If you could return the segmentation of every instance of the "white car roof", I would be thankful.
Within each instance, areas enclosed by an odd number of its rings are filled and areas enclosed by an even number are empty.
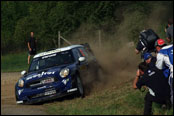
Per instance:
[[[44,52],[42,52],[37,54],[32,58],[35,58],[45,56],[51,54],[60,52],[70,50],[77,47],[84,47],[81,45],[70,45],[72,46],[62,47],[64,48],[59,48],[52,50]]]

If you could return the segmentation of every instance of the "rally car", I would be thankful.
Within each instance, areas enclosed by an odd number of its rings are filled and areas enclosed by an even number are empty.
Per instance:
[[[15,86],[16,102],[18,104],[31,104],[45,101],[54,99],[75,93],[82,97],[86,96],[85,95],[83,79],[88,77],[85,76],[89,73],[90,67],[92,67],[94,71],[93,72],[99,68],[97,61],[88,44],[83,44],[79,45],[72,45],[67,47],[61,48],[59,48],[51,50],[37,54],[34,56],[27,72],[22,70],[21,74],[22,76],[18,81]]]

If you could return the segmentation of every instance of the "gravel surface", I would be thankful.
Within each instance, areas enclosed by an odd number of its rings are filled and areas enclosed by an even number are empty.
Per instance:
[[[20,72],[11,72],[9,73],[1,73],[1,115],[46,115],[46,113],[44,111],[44,107],[41,105],[18,105],[16,104],[15,95],[15,85],[19,78],[21,77]]]

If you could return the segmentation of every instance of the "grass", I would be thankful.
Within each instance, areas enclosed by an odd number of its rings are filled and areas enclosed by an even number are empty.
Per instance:
[[[67,115],[82,115],[80,114],[87,115],[137,115],[141,115],[143,114],[144,106],[144,97],[146,93],[146,92],[143,93],[138,90],[133,90],[132,87],[132,81],[124,84],[119,87],[113,86],[112,88],[104,89],[106,90],[91,93],[91,95],[87,96],[83,99],[75,97],[76,98],[70,99],[66,99],[62,101],[56,101],[49,103],[44,104],[45,110],[48,114],[52,114],[52,115],[56,114]],[[1,56],[1,72],[11,72],[18,71],[27,70],[28,67],[27,62],[27,58],[28,54],[26,53],[21,53],[17,54],[12,54]],[[169,110],[163,110],[160,105],[154,103],[152,109],[153,107],[153,114],[156,115],[173,115],[173,108]]]
[[[27,60],[28,56],[28,53],[19,53],[17,54],[10,54],[1,56],[1,72],[15,72],[25,70],[29,69],[28,68]]]
[[[144,97],[146,93],[146,92],[143,93],[138,90],[133,90],[132,87],[132,82],[130,82],[128,83],[124,87],[116,88],[113,87],[113,88],[99,92],[93,93],[89,96],[83,99],[79,98],[75,98],[70,100],[58,101],[54,102],[50,104],[46,104],[44,105],[47,113],[53,115],[59,114],[60,115],[141,115],[143,114],[144,106]],[[169,110],[162,110],[160,106],[157,104],[153,104],[153,114],[156,115],[172,115],[173,113],[173,109]]]
[[[15,53],[3,55],[1,55],[1,72],[17,72],[25,70],[28,70],[29,67],[28,62],[28,52],[26,51],[27,52]],[[42,52],[45,50],[40,50],[38,51],[36,52],[38,53]],[[31,56],[30,63],[31,61],[33,56]]]

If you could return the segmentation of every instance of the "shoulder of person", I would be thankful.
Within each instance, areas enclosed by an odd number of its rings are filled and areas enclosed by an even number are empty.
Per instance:
[[[150,67],[146,70],[145,75],[146,76],[148,77],[154,75],[155,73],[161,71],[156,67]]]
[[[142,76],[141,74],[141,76],[140,80],[144,80],[148,78],[148,76],[147,69]]]
[[[171,26],[166,29],[169,30],[173,29],[173,23]]]
[[[159,69],[155,66],[156,67],[151,68],[151,72],[150,70],[149,73],[151,76],[153,72],[154,73],[162,76],[163,75],[163,71]]]
[[[171,45],[167,45],[161,48],[163,49],[167,49],[174,46],[173,45],[172,43]]]
[[[156,61],[158,59],[154,56],[152,56],[152,61]]]
[[[166,29],[166,34],[169,35],[173,33],[173,25],[172,25]]]

